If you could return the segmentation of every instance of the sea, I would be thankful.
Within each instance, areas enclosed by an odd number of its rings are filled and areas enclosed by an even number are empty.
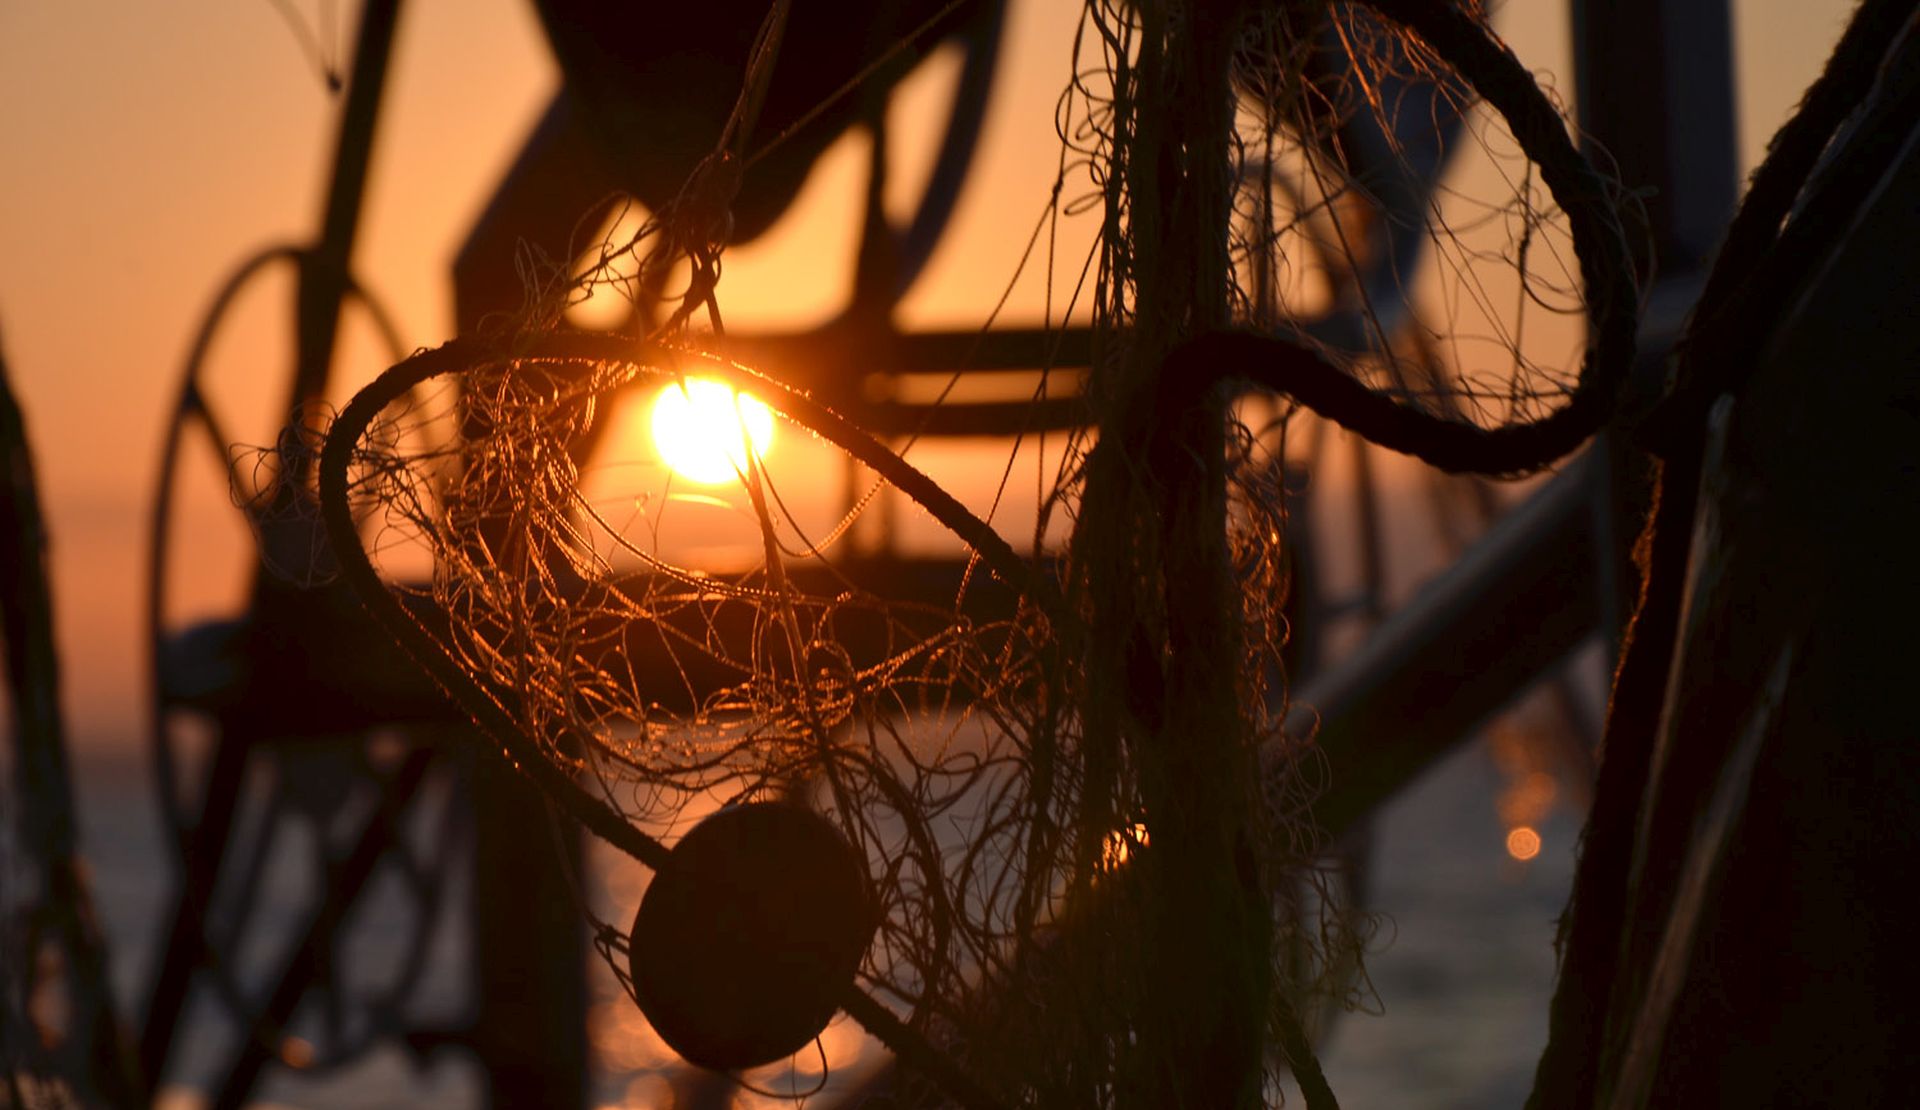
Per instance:
[[[1511,798],[1512,771],[1489,741],[1462,744],[1383,808],[1370,828],[1366,907],[1380,922],[1365,964],[1373,989],[1362,1009],[1336,1014],[1319,1045],[1326,1074],[1343,1107],[1492,1109],[1522,1106],[1544,1041],[1554,969],[1554,927],[1567,899],[1580,814],[1564,800],[1533,819],[1538,851],[1523,861],[1509,849],[1510,812],[1503,817],[1501,798]],[[795,1104],[781,1094],[821,1087],[821,1057],[831,1061],[823,1087],[803,1104],[824,1109],[846,1103],[885,1062],[884,1052],[842,1017],[823,1036],[821,1050],[806,1061],[752,1072],[745,1086],[705,1078],[679,1064],[645,1023],[610,973],[596,967],[591,984],[592,1098],[596,1108],[707,1107],[731,1110]],[[172,885],[149,768],[123,747],[110,757],[82,757],[75,769],[84,842],[120,1005],[135,1013],[163,936]],[[347,1066],[312,1074],[274,1067],[258,1087],[255,1106],[304,1108],[473,1107],[486,1105],[478,1072],[457,1053],[440,1053],[427,1066],[391,1044],[375,1046]],[[201,1089],[230,1048],[226,1031],[205,999],[191,1013],[180,1056],[159,1103],[171,1110],[189,1110],[207,1102]],[[414,1012],[457,1015],[463,996],[461,957],[466,943],[457,914],[448,918],[424,953]],[[591,856],[593,900],[612,921],[631,911],[643,880],[610,854]],[[296,881],[279,884],[271,860],[256,914],[267,933],[309,893]],[[391,952],[381,953],[377,923],[371,964],[409,959],[396,927]],[[405,918],[376,887],[367,914]],[[234,954],[241,974],[270,960],[270,952]],[[292,837],[278,852],[311,851]]]

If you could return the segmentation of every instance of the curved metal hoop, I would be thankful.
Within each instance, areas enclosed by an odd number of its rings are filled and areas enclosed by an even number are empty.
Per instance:
[[[321,264],[322,252],[310,247],[282,244],[261,250],[242,263],[218,290],[200,324],[181,372],[179,389],[162,448],[157,486],[149,522],[145,620],[149,657],[148,728],[162,818],[174,856],[186,861],[181,908],[204,929],[209,924],[219,874],[197,870],[190,860],[196,830],[209,815],[189,815],[169,717],[182,701],[191,699],[168,674],[171,645],[165,625],[175,498],[190,439],[199,439],[214,456],[230,490],[239,489],[231,426],[224,421],[203,380],[204,365],[226,319],[244,291],[275,264],[291,263],[296,269]],[[192,959],[209,976],[213,991],[261,1051],[276,1056],[286,1034],[250,997],[221,958]],[[223,900],[238,907],[226,930],[240,932],[255,901],[274,841],[270,829],[285,809],[285,796],[277,790],[261,819],[263,833],[238,865],[234,886]],[[419,980],[432,931],[421,927],[409,940],[409,953],[393,980],[365,1003],[372,1014],[394,1013]],[[444,891],[442,868],[402,850],[402,870],[423,907],[421,921],[430,921]],[[168,1037],[185,998],[186,979],[163,975],[149,1014],[149,1039]],[[387,350],[397,359],[405,351],[397,327],[382,303],[349,274],[342,290],[368,313]],[[329,1046],[325,1057],[303,1061],[303,1070],[322,1071],[357,1057],[383,1032],[378,1016],[353,1044]],[[425,766],[404,768],[380,788],[385,793],[409,793]],[[441,843],[451,843],[451,826],[442,830]]]
[[[480,686],[382,582],[361,539],[350,493],[351,472],[361,441],[383,409],[428,380],[489,365],[572,366],[614,365],[670,380],[685,363],[697,362],[701,372],[753,393],[784,416],[832,442],[891,481],[982,555],[994,572],[1044,605],[1053,599],[1042,578],[988,526],[917,469],[828,408],[766,376],[714,356],[596,334],[560,333],[531,340],[513,352],[503,352],[482,339],[464,338],[415,355],[387,371],[353,398],[334,423],[321,454],[318,478],[322,518],[345,582],[394,639],[542,791],[587,830],[657,872],[676,866],[668,846],[634,825],[546,757],[536,742],[522,732],[502,694]],[[964,1106],[989,1107],[998,1103],[940,1051],[856,985],[839,1000],[846,1011],[911,1066],[927,1074]]]

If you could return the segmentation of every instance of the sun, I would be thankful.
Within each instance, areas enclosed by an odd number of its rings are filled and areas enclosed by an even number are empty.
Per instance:
[[[764,459],[773,439],[774,422],[771,408],[750,395],[739,393],[722,381],[689,376],[664,388],[653,403],[650,426],[655,446],[662,460],[679,476],[699,484],[719,484],[736,480],[745,470],[749,456]]]

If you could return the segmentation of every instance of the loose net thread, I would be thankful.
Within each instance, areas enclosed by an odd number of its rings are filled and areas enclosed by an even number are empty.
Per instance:
[[[1237,378],[1278,389],[1345,424],[1385,421],[1380,439],[1438,437],[1421,455],[1455,460],[1455,470],[1524,472],[1581,439],[1611,403],[1624,328],[1632,333],[1614,199],[1557,132],[1559,163],[1524,160],[1482,218],[1514,228],[1504,249],[1469,247],[1446,223],[1437,153],[1390,149],[1370,162],[1350,148],[1369,134],[1366,118],[1425,111],[1439,140],[1498,143],[1429,36],[1476,34],[1452,7],[1276,5],[1232,27],[1215,111],[1220,157],[1188,163],[1180,190],[1154,195],[1155,161],[1190,118],[1177,63],[1205,8],[1089,4],[1077,47],[1084,64],[1062,102],[1063,164],[1085,173],[1094,191],[1055,206],[1102,213],[1090,435],[1077,435],[1043,505],[1066,511],[1075,527],[1057,569],[1019,557],[943,489],[809,399],[700,350],[724,342],[716,297],[726,198],[739,162],[717,156],[636,236],[606,246],[581,278],[529,260],[531,309],[513,332],[460,341],[402,363],[352,403],[328,441],[321,494],[336,544],[351,536],[367,553],[430,552],[431,580],[415,587],[374,578],[373,562],[343,555],[344,572],[379,593],[402,640],[516,760],[588,828],[653,867],[666,865],[665,845],[709,806],[770,797],[802,798],[831,819],[865,857],[882,912],[859,982],[907,1015],[890,1044],[929,1067],[949,1095],[976,1103],[953,1064],[1008,1099],[1122,1104],[1183,1053],[1179,1032],[1154,1026],[1152,991],[1164,982],[1141,954],[1163,955],[1169,865],[1190,822],[1171,802],[1207,796],[1232,816],[1224,903],[1249,921],[1231,942],[1258,966],[1231,1008],[1278,1050],[1257,1052],[1254,1095],[1275,1098],[1282,1066],[1315,1071],[1301,1028],[1326,1004],[1364,1006],[1372,996],[1358,967],[1372,924],[1348,905],[1324,858],[1311,806],[1326,785],[1317,752],[1288,733],[1285,647],[1292,569],[1283,478],[1292,405],[1267,424],[1228,407],[1222,383]],[[764,556],[756,569],[724,578],[676,562],[656,536],[640,537],[582,494],[583,461],[603,435],[608,400],[696,375],[716,375],[767,400],[789,423],[826,438],[932,514],[972,550],[981,569],[948,605],[885,598],[826,537],[804,533],[785,510],[781,476],[749,457],[740,466]],[[1395,239],[1417,238],[1457,276],[1461,297],[1491,304],[1470,278],[1489,262],[1521,274],[1516,312],[1585,313],[1596,319],[1578,378],[1521,352],[1518,324],[1495,313],[1486,341],[1507,352],[1497,371],[1461,369],[1471,338],[1451,312],[1425,322]],[[560,330],[565,309],[595,288],[620,283],[645,318],[666,306],[645,339],[577,335]],[[1162,780],[1180,778],[1171,723],[1218,725],[1201,796]],[[1205,194],[1219,239],[1186,254],[1156,207]],[[1176,570],[1213,561],[1236,585],[1230,592],[1188,597]],[[1542,111],[1559,121],[1529,81],[1514,133],[1537,160]],[[1219,603],[1217,653],[1169,653]],[[1313,269],[1324,288],[1315,304],[1287,268]],[[1485,458],[1456,452],[1456,443],[1504,445]],[[691,261],[687,286],[667,289],[673,267]],[[1537,188],[1586,206],[1563,214]],[[610,957],[624,941],[611,925],[600,935]],[[1391,149],[1403,128],[1371,126]]]
[[[1426,41],[1388,19],[1421,11],[1479,21],[1478,4],[1344,4],[1267,6],[1242,34],[1236,82],[1241,117],[1234,138],[1238,188],[1232,247],[1236,272],[1236,319],[1294,329],[1294,338],[1373,388],[1423,412],[1488,428],[1539,419],[1568,400],[1576,385],[1577,334],[1543,355],[1526,335],[1534,316],[1581,318],[1589,311],[1567,218],[1506,120],[1478,103],[1476,89]],[[1490,184],[1453,180],[1447,169],[1468,159]],[[1478,78],[1496,84],[1524,76],[1515,72]],[[1597,177],[1583,186],[1606,188]]]
[[[1195,662],[1098,656],[1136,628],[1163,644],[1177,619],[1153,604],[1183,539],[1156,550],[1150,524],[1189,494],[1147,465],[1156,425],[1175,420],[1226,378],[1275,389],[1332,420],[1447,470],[1500,474],[1544,467],[1586,438],[1610,410],[1631,346],[1635,294],[1614,209],[1619,197],[1573,153],[1557,114],[1510,55],[1475,22],[1479,13],[1441,4],[1274,5],[1234,29],[1231,80],[1237,112],[1217,153],[1195,159],[1195,99],[1207,97],[1205,64],[1179,71],[1178,55],[1225,13],[1204,5],[1127,7],[1091,3],[1083,33],[1093,55],[1070,90],[1062,135],[1087,168],[1105,218],[1094,329],[1101,342],[1091,391],[1108,455],[1087,443],[1064,500],[1079,507],[1068,586],[1087,602],[1082,627],[1091,629],[1083,706],[1125,703],[1144,672],[1174,688]],[[1219,764],[1231,784],[1235,750],[1259,750],[1270,795],[1248,801],[1217,790],[1206,802],[1250,813],[1247,826],[1267,833],[1260,859],[1277,863],[1260,888],[1280,903],[1303,874],[1321,911],[1316,924],[1285,913],[1274,939],[1273,1041],[1300,1072],[1294,998],[1347,977],[1368,933],[1308,863],[1319,851],[1311,820],[1314,755],[1278,729],[1286,703],[1261,680],[1280,675],[1285,628],[1278,589],[1242,612],[1238,734]],[[1284,487],[1238,454],[1228,476],[1232,562],[1241,574],[1279,584],[1286,574]],[[1081,783],[1084,825],[1123,824],[1155,770],[1129,761],[1153,747],[1150,705],[1078,742],[1105,748],[1110,782]],[[1456,134],[1508,169],[1506,194],[1478,202],[1476,219],[1511,230],[1501,247],[1449,217],[1459,198],[1435,182]],[[1529,310],[1592,316],[1586,363],[1577,377],[1522,350],[1522,323]],[[1190,216],[1195,193],[1231,196],[1224,266],[1180,238],[1214,230],[1205,214],[1169,231],[1169,212]],[[1423,320],[1411,270],[1422,256],[1442,275],[1441,324]],[[1314,267],[1325,288],[1317,305],[1290,304],[1285,266]],[[1514,311],[1502,314],[1479,281],[1486,269],[1517,275]],[[1395,117],[1416,108],[1426,115],[1429,150],[1407,148]],[[1089,1027],[1128,1032],[1140,1010],[1100,1014],[1098,1003],[1052,1011],[1096,1014]],[[1473,340],[1507,354],[1505,368],[1477,368]],[[1499,117],[1471,113],[1470,86],[1493,99]],[[1470,303],[1488,328],[1475,335],[1460,306]],[[1100,1046],[1082,1044],[1061,1059],[1099,1058]],[[1210,302],[1224,268],[1226,307]],[[1237,443],[1259,438],[1240,424]],[[1270,430],[1285,433],[1289,407]],[[1372,137],[1387,150],[1360,149]]]

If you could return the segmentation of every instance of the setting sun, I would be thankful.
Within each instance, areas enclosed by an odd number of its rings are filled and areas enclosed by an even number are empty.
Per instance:
[[[771,409],[753,396],[738,393],[721,381],[692,377],[663,388],[653,405],[650,424],[654,444],[662,460],[678,475],[696,483],[717,484],[736,479],[746,469],[749,449],[754,458],[763,458],[771,445],[774,423]]]

